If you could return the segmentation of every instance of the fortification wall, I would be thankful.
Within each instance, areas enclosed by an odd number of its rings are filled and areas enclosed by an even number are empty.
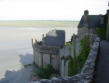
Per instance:
[[[59,71],[60,67],[58,66],[60,66],[60,62],[59,51],[60,47],[58,46],[51,46],[43,45],[35,39],[32,39],[33,52],[34,60],[35,64],[39,66],[39,67],[43,66],[43,67],[48,64],[51,64],[54,68],[55,69]]]
[[[50,79],[43,79],[39,81],[31,82],[29,83],[90,83],[92,81],[94,73],[95,67],[95,63],[98,53],[99,48],[100,38],[98,37],[97,36],[93,44],[87,59],[83,68],[82,69],[81,73],[78,74],[74,76],[70,77],[66,77],[62,78],[63,77],[58,78],[54,77]]]

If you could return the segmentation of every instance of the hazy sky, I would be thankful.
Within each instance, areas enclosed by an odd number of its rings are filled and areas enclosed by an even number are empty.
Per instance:
[[[105,14],[107,9],[108,9],[108,0],[0,0],[0,20],[79,20],[83,14],[84,10],[88,9],[90,14]]]

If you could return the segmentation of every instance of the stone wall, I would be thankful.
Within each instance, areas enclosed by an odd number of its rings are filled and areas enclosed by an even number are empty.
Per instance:
[[[80,28],[78,28],[78,35],[80,38],[86,35],[88,35],[88,28],[84,27]]]
[[[29,83],[91,83],[91,82],[93,78],[95,67],[95,63],[98,53],[99,48],[100,38],[98,37],[97,36],[93,44],[87,59],[83,68],[82,69],[81,73],[78,74],[74,76],[70,77],[66,77],[62,78],[63,77],[58,78],[54,77],[50,79],[43,79],[39,81],[31,82]]]
[[[88,35],[90,39],[90,41],[92,44],[94,40],[92,39],[95,39],[96,33],[96,29],[95,28],[91,28],[89,29],[85,27],[81,27],[83,28],[78,28],[78,35],[80,39],[86,35]]]
[[[57,55],[51,55],[51,63],[54,69],[60,71],[60,57]]]
[[[50,46],[37,44],[36,46],[35,44],[34,50],[42,53],[51,54],[58,54],[59,52],[60,47],[58,46]]]
[[[63,47],[65,48],[60,49],[60,51],[59,55],[61,59],[61,64],[62,66],[60,68],[62,78],[63,77],[67,77],[68,75],[68,58],[70,55],[73,59],[74,57],[74,44],[76,46],[75,51],[76,49],[76,56],[80,55],[79,54],[79,53],[80,39],[77,37],[75,37],[75,39],[74,37],[71,43],[72,44],[68,44],[70,45]]]
[[[47,66],[46,65],[51,63],[50,60],[51,62],[50,58],[51,60],[50,56],[52,55],[48,54],[43,54],[43,67]]]
[[[34,60],[35,64],[39,66],[39,67],[43,67],[48,64],[51,64],[54,68],[55,69],[59,71],[60,67],[60,57],[57,55],[59,55],[59,51],[60,47],[58,46],[50,46],[39,44],[41,43],[36,40],[37,39],[32,39],[33,52]]]
[[[36,65],[40,67],[43,66],[44,68],[47,64],[51,64],[55,70],[61,71],[60,70],[60,59],[59,55],[55,55],[49,54],[39,53],[38,51],[34,51],[34,60]]]
[[[42,54],[38,52],[33,50],[34,52],[33,51],[34,55],[33,53],[34,57],[34,60],[35,64],[39,65],[37,66],[42,66],[43,62],[42,64],[42,58],[43,58]],[[38,56],[35,56],[36,55]]]

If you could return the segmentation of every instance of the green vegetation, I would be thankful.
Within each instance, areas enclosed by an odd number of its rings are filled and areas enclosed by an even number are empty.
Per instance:
[[[77,27],[78,23],[78,21],[57,21],[53,20],[55,21],[51,20],[18,20],[16,21],[0,21],[0,26],[14,27]]]
[[[81,39],[80,44],[80,52],[78,58],[79,65],[79,69],[81,69],[83,67],[88,55],[90,51],[90,45],[89,38],[86,36],[85,36]]]
[[[72,76],[80,72],[82,68],[83,67],[89,53],[90,49],[90,44],[89,40],[87,36],[86,36],[82,38],[80,42],[80,49],[79,56],[77,56],[76,51],[76,42],[74,42],[74,48],[73,46],[74,50],[73,48],[74,57],[72,58],[73,57],[69,57],[68,62],[68,76]]]
[[[44,67],[40,67],[35,73],[38,78],[43,78],[48,79],[55,71],[53,67],[51,67],[53,66],[49,64]]]
[[[70,41],[68,42],[66,42],[65,46],[68,46],[72,44],[72,42]]]
[[[76,60],[77,59],[76,48],[76,42],[74,41],[73,47],[74,59]]]
[[[74,57],[72,59],[71,55],[68,60],[68,76],[71,76],[76,74],[77,72],[78,74],[78,63],[76,51],[76,42],[74,42],[73,47],[73,51]]]
[[[68,64],[68,76],[72,76],[72,75],[76,74],[76,70],[74,62],[74,59],[70,56],[69,55]]]
[[[68,62],[68,76],[72,76],[78,73],[78,68],[79,64],[78,66],[78,60],[73,58],[70,56]]]
[[[96,31],[96,33],[100,38],[105,39],[106,39],[106,34],[107,28],[97,28]]]

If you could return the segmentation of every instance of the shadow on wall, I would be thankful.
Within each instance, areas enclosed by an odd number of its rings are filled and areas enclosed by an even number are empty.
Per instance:
[[[27,54],[25,55],[19,55],[20,59],[20,63],[23,65],[20,70],[16,71],[14,70],[12,71],[8,70],[5,72],[4,79],[3,77],[0,81],[0,83],[28,83],[28,82],[30,79],[32,72],[33,69],[32,66],[24,67],[24,65],[29,65],[33,63],[33,58],[32,54]]]

